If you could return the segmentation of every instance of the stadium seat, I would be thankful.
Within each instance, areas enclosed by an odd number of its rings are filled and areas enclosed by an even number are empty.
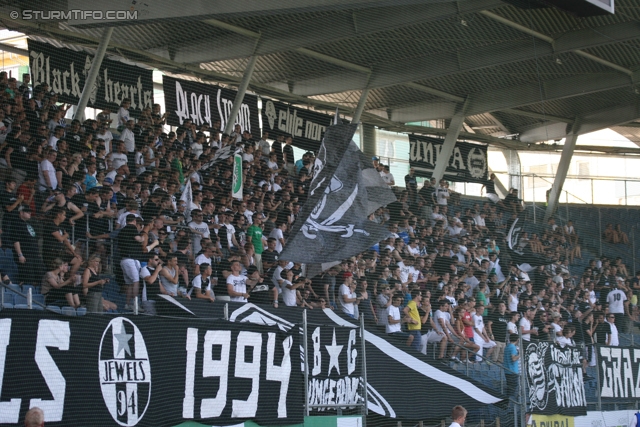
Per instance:
[[[14,300],[14,293],[10,291],[5,289],[4,292],[3,301],[6,303],[12,304],[13,306]]]
[[[30,289],[32,290],[32,294],[35,293],[34,286],[26,284],[23,284],[22,287],[22,293],[26,294],[24,295],[28,294],[28,290]]]
[[[42,309],[45,304],[45,296],[40,294],[33,294],[32,296],[33,308]],[[43,305],[40,305],[35,303],[39,303]]]
[[[5,309],[13,309],[14,307],[13,303],[6,302],[2,304],[2,308]]]
[[[20,286],[20,285],[11,283],[8,286],[9,289],[19,293],[23,292]]]
[[[15,294],[14,297],[14,304],[18,305],[21,304],[27,305],[27,298],[21,295]]]
[[[14,307],[14,309],[29,309],[28,305],[26,304],[15,304]]]
[[[4,252],[4,256],[0,256],[0,267],[2,267],[4,272],[9,276],[12,282],[18,282],[18,269],[13,257],[13,251],[10,249],[6,249]]]
[[[46,307],[47,310],[56,313],[61,314],[61,308],[57,306],[50,305]]]
[[[72,316],[76,316],[76,309],[72,307],[62,307],[61,312],[63,315]]]
[[[76,311],[77,316],[82,316],[86,315],[87,311],[88,310],[84,307],[79,307]]]

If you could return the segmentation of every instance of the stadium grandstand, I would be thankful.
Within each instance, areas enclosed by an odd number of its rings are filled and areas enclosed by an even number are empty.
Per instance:
[[[0,1],[0,425],[177,426],[443,426],[456,421],[464,405],[467,426],[629,425],[640,416],[640,263],[640,86],[640,1],[634,0],[323,0],[234,2],[18,1]]]

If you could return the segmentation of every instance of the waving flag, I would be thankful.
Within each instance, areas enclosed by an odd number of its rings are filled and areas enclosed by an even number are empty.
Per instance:
[[[389,231],[384,227],[368,220],[368,216],[376,209],[395,200],[394,194],[383,181],[366,157],[352,140],[357,124],[335,125],[328,128],[314,165],[314,177],[310,185],[309,196],[297,220],[293,225],[291,236],[279,258],[291,261],[311,263],[325,263],[340,260],[364,251],[387,236]]]

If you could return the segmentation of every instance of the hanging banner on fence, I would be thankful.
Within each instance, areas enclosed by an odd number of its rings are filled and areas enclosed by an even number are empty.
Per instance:
[[[525,371],[532,413],[537,413],[547,415],[555,415],[578,416],[586,414],[587,405],[580,359],[581,353],[580,349],[568,346],[564,348],[549,342],[532,342],[525,345]]]
[[[79,101],[94,58],[93,55],[53,46],[49,44],[28,40],[28,44],[31,74],[34,87],[43,83],[49,85],[49,90],[57,93],[59,102],[77,105]],[[109,108],[113,112],[117,112],[123,99],[127,98],[131,99],[130,114],[136,118],[145,107],[151,108],[153,104],[153,87],[152,70],[146,69],[105,58],[102,62],[96,81],[91,91],[87,106],[99,109]]]
[[[487,146],[483,145],[464,142],[457,142],[455,146],[444,175],[444,178],[451,181],[485,183],[488,179],[488,169]],[[410,148],[410,167],[415,168],[417,176],[430,178],[433,173],[437,161],[438,161],[444,140],[420,135],[409,134]]]
[[[359,330],[346,328],[326,327],[310,327],[308,332],[309,366],[309,374],[308,391],[310,410],[314,411],[323,409],[317,405],[357,404],[362,405],[364,401],[364,394],[362,388],[361,368],[362,362],[362,343]]]
[[[598,363],[601,387],[601,399],[612,399],[619,401],[622,399],[635,399],[640,398],[640,364],[638,363],[640,359],[640,349],[628,347],[616,347],[598,346]]]
[[[234,157],[233,173],[232,180],[232,198],[239,200],[243,200],[243,171],[242,156],[239,154],[235,154]]]
[[[319,150],[325,130],[333,123],[334,116],[316,112],[306,109],[298,108],[288,104],[265,99],[263,103],[262,114],[263,130],[269,132],[269,139],[275,139],[280,135],[284,136],[291,135],[293,138],[293,145],[303,149],[316,152]]]
[[[287,425],[303,422],[304,397],[298,329],[288,333],[274,327],[207,320],[181,320],[139,316],[117,317],[97,316],[74,318],[46,314],[42,312],[3,310],[0,314],[0,426],[23,426],[25,413],[34,405],[44,410],[46,426],[146,426],[173,425],[187,421],[204,422],[208,425],[234,425],[250,419],[262,425]]]
[[[396,419],[422,420],[448,416],[452,412],[448,402],[455,402],[469,409],[475,409],[502,402],[504,398],[500,394],[441,363],[432,364],[424,354],[407,349],[404,338],[391,342],[388,336],[367,330],[365,334],[366,346],[368,412],[384,417]],[[342,399],[350,403],[359,399],[354,388],[364,359],[358,326],[352,318],[348,319],[329,309],[321,310],[307,310],[309,362],[309,403],[315,405],[329,405]],[[283,331],[289,331],[302,323],[302,310],[295,308],[274,308],[269,305],[231,303],[227,306],[229,321],[276,325]],[[223,317],[225,304],[221,302],[209,303],[202,300],[177,300],[165,295],[155,302],[158,313],[169,316],[188,316]],[[403,390],[409,390],[412,396],[437,396],[438,398],[420,400],[419,406],[404,393],[398,393],[400,383]],[[322,325],[318,336],[315,325]],[[336,407],[327,407],[325,411],[335,411]],[[333,335],[334,327],[336,331],[334,344]]]
[[[216,86],[190,81],[177,79],[163,75],[163,89],[165,96],[165,107],[168,114],[167,123],[173,126],[179,126],[183,124],[185,119],[190,119],[198,127],[204,124],[214,127],[215,122],[220,122],[219,129],[224,130],[233,106],[237,91]],[[245,94],[235,124],[239,124],[242,130],[251,132],[255,138],[260,136],[260,131],[258,105],[258,96]]]

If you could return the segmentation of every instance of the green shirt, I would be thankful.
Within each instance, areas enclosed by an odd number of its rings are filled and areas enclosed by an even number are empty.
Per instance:
[[[264,249],[262,240],[263,232],[262,228],[255,225],[253,225],[248,228],[247,233],[247,237],[251,237],[251,242],[254,248],[256,254],[261,255]]]

